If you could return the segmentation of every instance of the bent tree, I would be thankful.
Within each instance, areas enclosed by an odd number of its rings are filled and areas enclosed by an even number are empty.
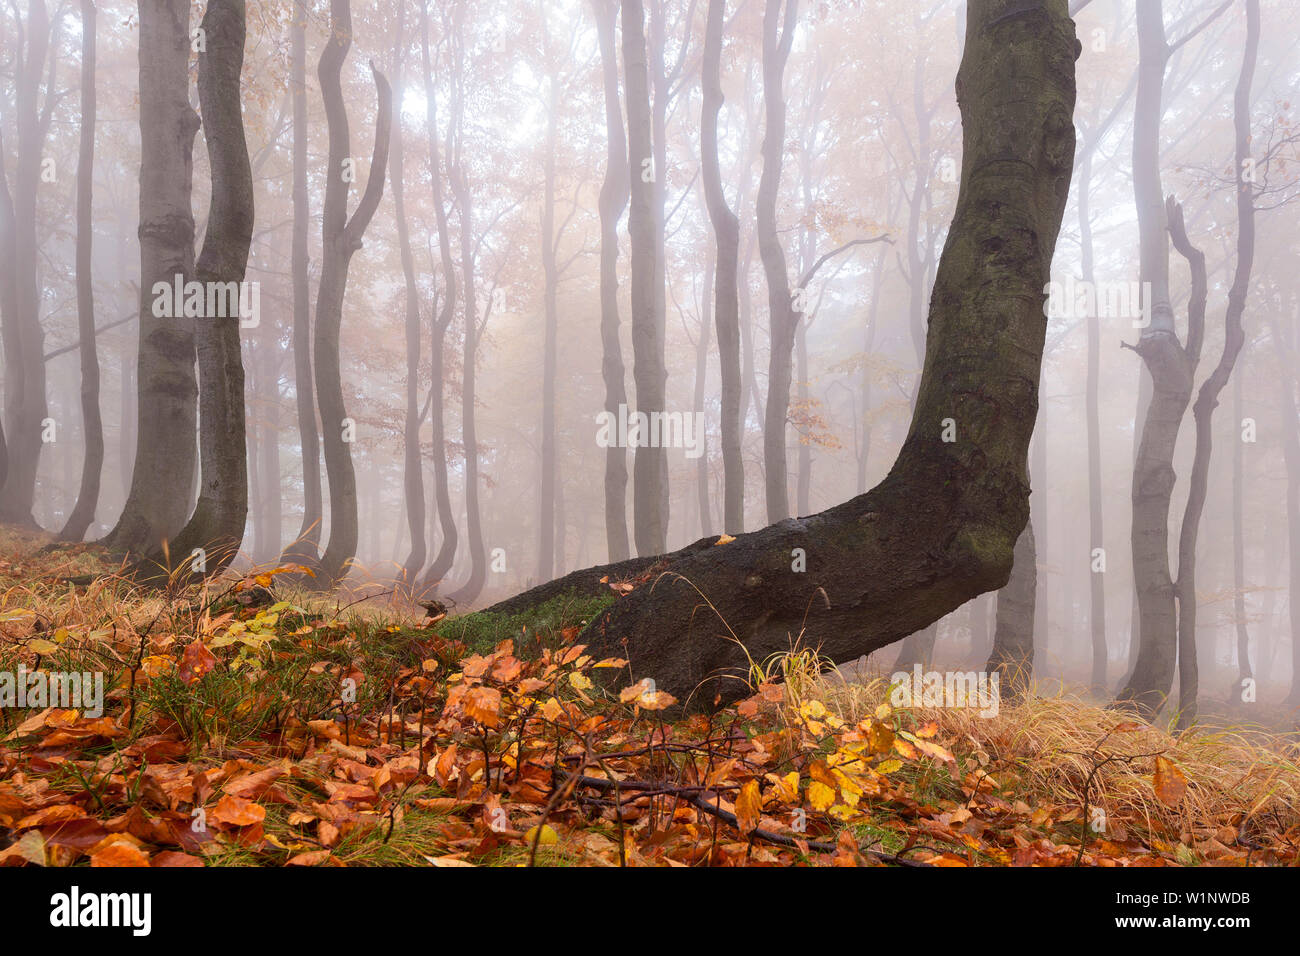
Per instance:
[[[198,90],[204,137],[211,167],[212,189],[204,243],[195,267],[195,277],[200,283],[236,285],[244,281],[255,222],[253,180],[242,115],[241,80],[246,32],[245,0],[210,0],[200,28],[206,41],[198,62]],[[201,484],[194,512],[171,546],[172,559],[186,561],[195,548],[206,551],[206,560],[194,572],[210,574],[225,567],[235,556],[243,539],[248,509],[244,373],[240,337],[240,320],[237,312],[198,317],[195,330],[199,375],[200,464]]]
[[[345,576],[358,543],[357,487],[350,449],[340,365],[340,336],[344,296],[351,257],[361,247],[363,235],[381,200],[388,157],[392,99],[388,81],[371,63],[378,101],[375,141],[368,179],[357,208],[349,220],[346,207],[353,171],[347,115],[341,85],[341,70],[352,42],[350,0],[331,0],[331,35],[318,64],[318,76],[325,107],[329,144],[328,172],[322,222],[323,252],[317,300],[314,352],[316,387],[330,500],[330,537],[320,561],[321,585],[335,584]]]
[[[851,660],[925,627],[975,596],[1007,583],[1015,547],[1028,518],[1027,454],[1038,403],[1038,386],[1045,335],[1044,289],[1066,201],[1074,151],[1075,60],[1080,50],[1064,0],[972,0],[956,89],[963,122],[963,167],[957,206],[936,275],[922,375],[909,434],[890,472],[875,489],[820,514],[780,522],[719,545],[705,540],[659,560],[665,572],[620,599],[589,624],[580,639],[597,656],[617,655],[631,661],[620,680],[648,678],[683,702],[706,707],[744,696],[747,665],[783,651],[799,638],[836,662]],[[516,608],[601,576],[585,570],[506,602]]]

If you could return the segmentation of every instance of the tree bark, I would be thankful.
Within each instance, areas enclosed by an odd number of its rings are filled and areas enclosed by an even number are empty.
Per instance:
[[[420,439],[419,392],[418,378],[421,343],[419,300],[405,204],[403,131],[400,109],[404,87],[405,9],[402,5],[396,39],[397,79],[395,102],[399,104],[393,128],[390,156],[390,169],[400,256],[403,271],[406,356],[404,443],[404,497],[406,517],[411,543],[402,571],[403,587],[413,589],[426,561],[427,549],[425,538],[425,497]]]
[[[742,454],[741,382],[738,270],[739,248],[739,219],[727,204],[722,184],[718,150],[718,117],[724,101],[720,80],[720,66],[725,14],[725,0],[709,0],[702,66],[703,98],[701,116],[702,179],[708,213],[716,241],[715,314],[721,384],[721,446],[724,475],[723,531],[734,536],[744,531],[744,470]]]
[[[1224,348],[1217,365],[1200,388],[1193,409],[1195,428],[1195,449],[1188,496],[1180,532],[1177,591],[1178,603],[1179,707],[1178,728],[1186,728],[1196,721],[1199,682],[1196,640],[1197,603],[1195,586],[1197,537],[1206,499],[1212,446],[1212,419],[1221,391],[1227,383],[1245,340],[1243,319],[1253,263],[1255,238],[1254,211],[1254,187],[1244,171],[1250,155],[1250,96],[1259,43],[1259,0],[1245,0],[1247,31],[1242,65],[1234,95],[1235,177],[1238,229],[1236,247],[1237,259],[1224,317]],[[1204,262],[1193,279],[1193,295],[1205,296]],[[1179,214],[1173,235],[1176,242],[1187,242]]]
[[[555,573],[557,464],[556,435],[556,386],[558,351],[558,269],[556,259],[555,202],[556,154],[558,135],[559,89],[557,68],[548,63],[547,120],[543,167],[543,195],[541,221],[541,259],[543,268],[544,332],[542,387],[541,456],[538,573],[539,580],[551,580]]]
[[[765,116],[762,169],[756,206],[758,245],[767,283],[770,333],[768,389],[764,419],[765,502],[769,524],[790,517],[786,455],[786,427],[789,409],[795,327],[798,320],[792,302],[784,250],[777,232],[776,201],[780,185],[786,126],[786,107],[783,89],[785,67],[792,44],[797,17],[798,0],[784,0],[784,18],[782,14],[782,0],[767,0],[763,20],[763,87]]]
[[[293,116],[292,189],[293,214],[291,267],[293,296],[293,346],[296,401],[303,476],[304,511],[302,523],[296,539],[286,550],[282,559],[313,567],[318,563],[323,517],[323,498],[312,355],[312,328],[310,299],[308,231],[310,215],[307,174],[308,117],[306,95],[306,27],[307,13],[300,0],[295,0],[291,34],[291,83]]]
[[[469,605],[479,596],[486,579],[486,557],[479,494],[479,470],[475,401],[477,347],[480,331],[477,309],[475,247],[473,231],[473,198],[463,161],[461,135],[464,105],[463,87],[465,76],[463,34],[463,10],[458,8],[454,84],[459,92],[453,110],[455,124],[458,131],[455,151],[450,163],[450,179],[460,212],[460,237],[461,266],[464,283],[464,317],[462,419],[462,438],[464,447],[466,523],[471,565],[469,579],[449,597],[456,604]]]
[[[1018,699],[1026,693],[1032,677],[1034,660],[1034,625],[1037,584],[1036,566],[1037,558],[1032,519],[1026,526],[1016,543],[1011,574],[1007,584],[998,592],[993,646],[985,668],[988,673],[999,673],[999,685],[1006,688],[1009,699]]]
[[[103,543],[118,551],[152,555],[179,532],[189,518],[193,480],[198,465],[196,436],[197,398],[195,323],[191,317],[154,316],[154,284],[188,283],[193,278],[195,226],[191,206],[193,143],[200,122],[189,101],[190,5],[188,0],[139,0],[139,44],[141,155],[140,180],[140,250],[141,264],[139,344],[137,362],[137,415],[135,460],[130,489],[119,520]]]
[[[248,506],[248,486],[244,382],[238,309],[232,316],[204,315],[195,323],[199,376],[201,483],[195,511],[173,543],[164,567],[185,566],[190,574],[215,575],[236,557],[244,535]],[[253,181],[242,116],[241,79],[246,31],[245,0],[209,0],[201,26],[206,46],[199,56],[198,94],[212,181],[211,198],[203,246],[195,268],[195,279],[205,285],[244,282],[254,223]],[[195,548],[204,550],[205,567],[195,568],[190,558]]]
[[[40,88],[50,45],[51,29],[45,0],[29,0],[27,20],[19,35],[25,34],[26,45],[14,78],[14,108],[17,130],[17,156],[11,218],[14,240],[10,248],[12,270],[12,304],[5,327],[5,408],[8,461],[4,484],[0,489],[0,520],[36,528],[32,511],[39,460],[43,447],[42,424],[48,413],[40,300],[39,251],[37,241],[37,195],[41,177],[42,154],[47,137],[48,121],[44,121],[54,97],[54,60],[50,59],[50,76],[46,86],[45,109],[41,110]]]
[[[618,416],[620,407],[628,404],[619,328],[618,275],[618,223],[628,205],[630,188],[626,135],[620,101],[615,31],[618,0],[591,0],[596,21],[602,69],[607,143],[606,169],[598,200],[600,223],[600,276],[602,375],[605,388],[604,409],[610,416]],[[612,441],[605,451],[604,506],[608,558],[613,563],[630,557],[626,510],[627,465],[626,449]]]
[[[655,284],[659,276],[659,247],[656,240],[655,178],[665,173],[654,166],[644,10],[641,0],[622,0],[622,35],[629,146],[630,206],[628,226],[630,242],[633,373],[636,390],[636,410],[648,416],[664,410],[665,375],[662,330],[658,322]],[[667,514],[665,508],[664,451],[646,444],[635,448],[633,463],[634,507],[634,539],[638,556],[661,555],[666,549]]]
[[[870,492],[818,515],[780,523],[672,561],[666,574],[626,595],[589,625],[580,639],[598,657],[616,653],[631,661],[629,680],[652,676],[659,687],[693,706],[708,707],[744,696],[748,664],[788,649],[797,634],[835,662],[849,661],[927,626],[980,593],[1003,586],[1010,575],[1014,547],[1028,519],[1027,451],[1035,417],[1045,326],[1043,293],[1068,191],[1073,155],[1074,62],[1080,49],[1063,0],[977,0],[971,3],[957,95],[964,122],[964,159],[959,197],[932,295],[926,357],[911,428],[890,474]],[[959,422],[958,441],[942,441],[945,418]],[[804,548],[806,571],[794,572],[793,549]]]
[[[371,64],[378,102],[374,151],[365,190],[350,220],[347,215],[347,200],[351,182],[348,121],[341,85],[341,71],[352,41],[350,0],[331,0],[331,37],[319,60],[318,71],[329,134],[329,151],[322,228],[322,265],[317,300],[314,352],[317,400],[319,406],[330,501],[330,537],[320,561],[319,585],[337,584],[347,573],[358,545],[358,523],[356,477],[348,441],[344,434],[345,405],[342,388],[339,347],[344,294],[351,257],[362,246],[362,237],[382,198],[388,155],[392,113],[391,91],[385,77]]]
[[[431,361],[432,365],[430,403],[434,480],[434,501],[442,537],[438,552],[421,580],[425,588],[436,589],[452,566],[458,543],[458,534],[450,498],[445,432],[444,379],[444,354],[446,335],[454,317],[457,297],[456,271],[443,192],[443,172],[439,154],[436,94],[429,52],[428,2],[422,4],[422,65],[426,105],[426,118],[431,186],[437,224],[439,249],[444,285],[441,307],[431,318]]]
[[[100,373],[95,328],[92,265],[93,222],[92,201],[96,111],[95,68],[96,58],[96,10],[92,0],[81,0],[82,35],[81,96],[76,208],[77,225],[75,275],[77,300],[81,373],[81,403],[85,452],[77,501],[60,535],[63,540],[82,541],[93,520],[98,502],[105,450],[100,402]]]
[[[1160,0],[1138,5],[1139,74],[1135,107],[1133,150],[1133,178],[1140,236],[1140,278],[1145,293],[1144,316],[1148,321],[1135,348],[1151,375],[1152,390],[1133,475],[1131,544],[1139,614],[1138,656],[1126,687],[1119,694],[1116,702],[1134,709],[1147,720],[1153,718],[1163,707],[1171,689],[1177,652],[1175,592],[1168,554],[1170,500],[1176,478],[1172,464],[1178,434],[1190,397],[1203,328],[1198,330],[1190,313],[1186,346],[1179,340],[1169,296],[1168,215],[1162,192],[1159,162],[1159,144],[1162,88],[1169,49],[1164,30]]]

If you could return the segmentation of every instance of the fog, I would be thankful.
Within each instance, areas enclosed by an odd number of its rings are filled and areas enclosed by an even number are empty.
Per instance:
[[[955,80],[962,54],[966,4],[916,1],[801,2],[790,26],[769,13],[770,46],[789,41],[778,183],[764,146],[773,113],[765,98],[763,0],[726,3],[719,74],[723,100],[716,133],[722,195],[738,223],[739,459],[743,467],[743,521],[726,520],[717,244],[705,196],[706,1],[648,0],[644,3],[649,112],[641,129],[628,97],[636,97],[636,63],[628,64],[627,9],[576,0],[379,0],[355,5],[341,82],[349,139],[341,178],[348,217],[378,176],[385,181],[346,267],[337,363],[346,416],[342,424],[356,477],[356,553],[343,585],[403,601],[413,582],[459,614],[575,570],[817,513],[865,493],[886,475],[907,435],[926,345],[926,309],[965,175]],[[1154,216],[1174,197],[1187,241],[1204,255],[1204,336],[1173,453],[1165,548],[1175,580],[1197,439],[1192,405],[1224,353],[1233,284],[1244,290],[1241,352],[1222,385],[1207,433],[1212,437],[1195,563],[1195,642],[1205,711],[1297,702],[1295,635],[1300,627],[1300,170],[1295,95],[1300,7],[1266,0],[1245,113],[1249,139],[1238,162],[1234,105],[1247,45],[1246,3],[1166,0],[1157,14],[1169,51],[1154,99],[1139,81],[1139,28],[1133,3],[1077,0],[1077,132],[1068,203],[1052,261],[1036,426],[1028,459],[1035,547],[1035,675],[1110,693],[1122,686],[1135,660],[1134,473],[1152,376],[1137,347],[1163,321],[1185,345],[1197,306],[1193,264],[1161,224],[1171,318],[1142,255],[1137,194],[1153,195],[1141,167],[1143,132],[1157,145]],[[86,440],[77,284],[78,155],[83,148],[82,8],[73,3],[11,3],[0,12],[0,162],[3,162],[5,519],[57,534],[82,494]],[[330,4],[248,1],[241,98],[256,212],[239,316],[245,406],[248,512],[236,567],[276,565],[308,524],[322,548],[337,529],[325,461],[319,522],[310,521],[299,400],[303,393],[294,301],[316,325],[327,258],[322,217],[333,166],[318,61],[330,41]],[[90,279],[105,456],[87,542],[106,536],[119,522],[137,466],[143,404],[169,400],[138,388],[141,313],[166,321],[150,280],[141,288],[141,22],[135,3],[97,4]],[[607,84],[611,66],[633,228],[621,205],[615,234],[617,293],[602,306],[602,189],[610,166]],[[975,666],[994,641],[997,592],[983,594],[940,620],[932,660]],[[201,250],[214,180],[202,127],[193,147],[194,250]],[[764,176],[794,329],[772,319],[771,248],[764,255]],[[625,461],[623,554],[611,554],[611,449]],[[392,133],[384,170],[373,167],[381,113],[371,62],[393,89]],[[32,416],[32,328],[40,329],[45,374],[43,414]],[[1252,262],[1243,287],[1240,196],[1244,184],[1253,210]],[[304,25],[305,94],[296,124],[294,22]],[[632,277],[640,225],[663,270]],[[294,204],[295,136],[304,148],[306,216]],[[788,357],[789,401],[769,409],[773,371]],[[306,236],[305,294],[295,289],[295,221]],[[49,6],[49,55],[32,71],[33,39]],[[25,282],[34,281],[39,322],[22,324]],[[655,398],[655,328],[662,339],[662,402]],[[887,672],[899,647],[876,650],[870,664]],[[609,350],[609,305],[616,302],[619,349]],[[637,355],[634,324],[643,317],[651,347]],[[194,38],[189,69],[197,77],[203,37]],[[199,495],[201,440],[187,506]],[[22,219],[34,194],[34,247]],[[612,42],[601,55],[600,18],[608,18]],[[34,484],[25,492],[19,478],[34,460]],[[1147,481],[1169,481],[1158,461]]]

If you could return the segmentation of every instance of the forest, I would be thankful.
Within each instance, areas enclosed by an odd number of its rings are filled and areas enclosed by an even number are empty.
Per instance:
[[[99,0],[9,0],[0,19],[0,867],[472,866],[1283,867],[1300,865],[1300,171],[1298,6],[1288,0]]]

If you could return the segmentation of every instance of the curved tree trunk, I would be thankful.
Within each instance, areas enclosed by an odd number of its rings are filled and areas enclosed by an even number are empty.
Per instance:
[[[188,562],[195,549],[202,549],[205,559],[201,568],[188,563],[191,573],[216,574],[233,560],[242,542],[248,511],[248,487],[244,379],[241,350],[239,309],[232,314],[199,316],[196,327],[199,382],[201,484],[194,514],[171,544],[168,565],[179,566]],[[213,183],[204,243],[195,268],[195,278],[206,285],[244,282],[254,223],[253,181],[242,116],[241,78],[246,31],[245,0],[209,0],[201,26],[206,38],[205,52],[199,53],[198,94]]]
[[[744,472],[742,455],[741,382],[738,271],[739,245],[739,220],[727,204],[722,185],[718,151],[718,117],[724,100],[719,76],[725,14],[725,0],[710,0],[703,54],[702,71],[703,99],[701,117],[702,180],[709,215],[716,241],[715,314],[721,381],[721,446],[724,474],[723,532],[734,535],[744,531]]]
[[[618,0],[591,0],[596,21],[602,69],[607,143],[606,169],[598,200],[600,223],[600,276],[602,375],[605,388],[604,409],[615,418],[628,403],[619,330],[618,274],[618,222],[628,204],[630,189],[626,138],[619,96],[615,28]],[[626,510],[627,465],[625,448],[612,441],[605,451],[604,493],[605,522],[608,557],[611,562],[626,560],[630,555]]]
[[[317,400],[319,407],[330,500],[330,537],[320,561],[319,585],[337,584],[347,573],[358,545],[358,523],[356,477],[345,427],[346,411],[342,387],[339,350],[343,303],[349,265],[382,196],[388,156],[392,112],[391,91],[385,77],[371,64],[378,102],[374,151],[365,190],[351,219],[347,217],[347,200],[352,177],[348,123],[341,85],[341,71],[352,41],[350,0],[331,0],[331,35],[317,67],[329,134],[329,151],[322,225],[322,262],[317,301],[314,352]]]
[[[1169,49],[1165,36],[1160,0],[1138,5],[1139,74],[1134,114],[1133,177],[1140,241],[1140,277],[1144,291],[1144,311],[1147,322],[1136,348],[1151,376],[1152,394],[1143,426],[1132,483],[1133,516],[1131,542],[1139,618],[1138,655],[1127,684],[1116,699],[1149,719],[1159,713],[1171,689],[1177,652],[1175,590],[1168,558],[1169,514],[1175,475],[1172,464],[1178,433],[1190,398],[1201,333],[1189,322],[1186,347],[1179,340],[1169,296],[1168,215],[1162,191],[1159,161],[1161,97]]]
[[[744,696],[747,665],[788,649],[797,634],[835,662],[849,661],[929,625],[976,595],[1007,583],[1015,547],[1028,519],[1027,455],[1036,409],[1044,335],[1043,291],[1066,200],[1073,155],[1074,62],[1080,49],[1063,0],[974,0],[969,9],[965,51],[956,84],[965,132],[960,194],[932,295],[926,357],[910,432],[889,475],[871,491],[815,516],[782,522],[671,562],[668,573],[626,595],[590,624],[580,638],[597,657],[616,654],[630,660],[630,680],[647,676],[682,701],[705,707]],[[958,422],[958,441],[942,441],[946,418]],[[792,570],[793,549],[805,549],[807,571]]]
[[[458,534],[450,497],[445,433],[444,378],[444,352],[446,335],[455,314],[457,283],[443,190],[442,165],[439,157],[436,94],[429,52],[428,2],[422,4],[422,32],[421,49],[424,80],[430,176],[437,225],[440,258],[444,280],[444,291],[441,308],[432,319],[431,338],[431,416],[434,481],[434,500],[442,537],[438,552],[422,579],[423,588],[436,589],[452,566],[458,543]]]
[[[77,228],[75,263],[81,371],[81,402],[85,451],[77,501],[60,535],[63,540],[82,541],[93,520],[98,502],[105,450],[100,402],[100,373],[95,332],[92,263],[93,224],[92,211],[93,170],[96,110],[95,72],[96,52],[96,10],[92,0],[81,0],[82,42],[80,139],[77,176],[76,220]]]
[[[190,513],[192,483],[197,466],[195,344],[194,319],[182,315],[170,317],[154,315],[154,285],[170,287],[193,279],[195,226],[191,206],[193,141],[200,122],[189,102],[190,0],[139,0],[139,42],[141,157],[139,198],[141,275],[137,392],[136,454],[129,492],[119,521],[103,542],[116,550],[141,554],[155,553],[184,526]]]
[[[1195,587],[1196,545],[1207,492],[1212,445],[1212,416],[1222,390],[1231,375],[1245,340],[1243,319],[1253,263],[1255,235],[1254,214],[1254,188],[1245,171],[1250,153],[1250,95],[1259,42],[1259,0],[1245,0],[1247,28],[1243,61],[1234,97],[1235,163],[1238,230],[1236,248],[1237,260],[1224,317],[1224,348],[1218,363],[1201,387],[1193,407],[1196,441],[1188,496],[1180,532],[1178,582],[1179,728],[1189,727],[1196,719],[1199,680],[1196,641],[1197,600]],[[1199,275],[1194,275],[1193,294],[1204,294],[1204,264]],[[1180,215],[1175,241],[1187,241],[1182,232]]]

